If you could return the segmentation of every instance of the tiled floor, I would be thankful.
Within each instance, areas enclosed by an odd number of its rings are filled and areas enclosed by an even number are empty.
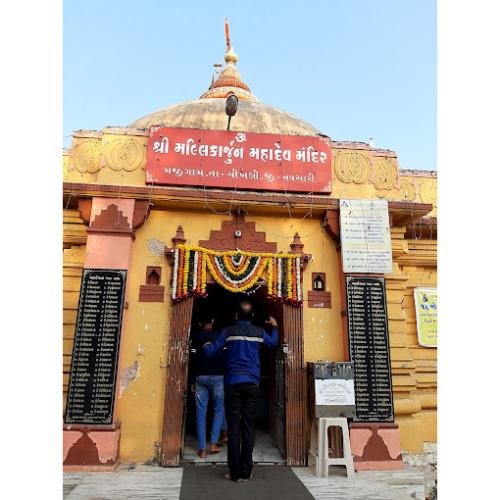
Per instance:
[[[279,451],[274,445],[270,435],[261,431],[257,431],[253,455],[253,461],[258,464],[261,463],[281,464],[285,463]],[[225,446],[220,453],[208,455],[206,459],[200,459],[197,455],[197,445],[196,438],[191,435],[186,435],[183,456],[183,461],[198,463],[219,463],[217,464],[227,463],[227,449]]]

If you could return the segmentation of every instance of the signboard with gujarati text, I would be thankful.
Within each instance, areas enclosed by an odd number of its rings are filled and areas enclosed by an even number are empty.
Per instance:
[[[91,269],[83,270],[76,323],[65,419],[65,423],[92,424],[112,424],[119,347],[127,270]]]
[[[415,288],[414,293],[416,312],[418,342],[421,346],[430,347],[437,347],[437,288]]]
[[[355,421],[364,422],[392,422],[394,418],[392,383],[388,329],[388,325],[384,278],[363,276],[346,276],[346,283],[348,331],[349,336],[350,358],[354,365],[354,381],[356,404],[356,414]]]
[[[340,203],[342,263],[344,273],[365,273],[384,274],[391,273],[393,268],[392,261],[392,250],[387,200],[351,200],[341,199]]]
[[[150,131],[147,153],[146,183],[182,186],[201,186],[209,188],[219,188],[261,190],[280,192],[331,193],[331,156],[330,139],[318,136],[301,136],[229,131],[221,131],[153,126]]]

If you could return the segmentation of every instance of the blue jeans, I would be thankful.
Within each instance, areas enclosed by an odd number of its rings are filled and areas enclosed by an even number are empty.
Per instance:
[[[213,444],[219,440],[221,429],[227,429],[224,412],[224,377],[221,375],[201,375],[196,377],[195,388],[196,410],[196,421],[198,444],[198,449],[203,450],[207,448],[206,439],[206,416],[209,398],[212,397],[213,403],[213,415],[212,426],[210,436],[210,442]]]

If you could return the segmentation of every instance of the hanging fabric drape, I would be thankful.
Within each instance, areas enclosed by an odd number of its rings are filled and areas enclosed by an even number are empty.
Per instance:
[[[280,254],[236,251],[215,251],[205,248],[186,245],[178,245],[175,250],[172,278],[171,291],[173,301],[181,300],[191,295],[200,296],[206,296],[207,274],[208,272],[218,284],[230,292],[245,292],[255,286],[260,278],[267,281],[268,294],[271,298],[296,305],[301,304],[302,300],[301,267],[300,254]]]

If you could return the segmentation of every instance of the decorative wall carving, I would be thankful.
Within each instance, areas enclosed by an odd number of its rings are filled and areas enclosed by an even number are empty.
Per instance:
[[[349,183],[353,182],[359,184],[365,183],[368,179],[370,174],[370,161],[368,157],[356,152],[342,152],[335,157],[334,166],[334,170],[336,175],[342,182]]]
[[[394,158],[377,158],[374,163],[373,168],[372,182],[377,189],[385,189],[390,190],[395,188],[398,180],[398,169],[396,161]]]
[[[117,204],[110,204],[107,208],[103,210],[97,215],[95,217],[93,221],[90,225],[90,228],[110,231],[115,230],[127,230],[131,229],[127,217],[123,215],[123,211],[119,210]]]
[[[415,186],[412,181],[405,179],[401,179],[399,184],[400,188],[401,198],[407,200],[415,200],[416,194],[416,190]]]
[[[115,171],[123,170],[128,171],[134,171],[140,166],[144,169],[145,161],[145,146],[135,139],[128,137],[126,138],[118,138],[107,143],[104,147],[104,157],[108,166]]]
[[[437,183],[434,179],[429,179],[421,183],[420,190],[420,195],[422,203],[432,203],[435,208],[437,205]]]
[[[96,139],[86,139],[76,145],[71,149],[70,154],[72,161],[69,170],[75,168],[82,173],[96,173],[99,169],[99,162],[101,151],[101,141]]]
[[[266,242],[266,232],[256,231],[255,222],[248,222],[244,220],[243,214],[235,214],[234,219],[229,221],[222,221],[220,230],[211,230],[209,240],[199,240],[199,246],[210,249],[222,251],[239,249],[240,250],[255,252],[266,252],[275,253],[278,245],[274,242]]]
[[[119,209],[117,204],[111,203],[108,207],[97,214],[87,230],[90,233],[116,234],[131,235],[135,240],[135,231],[143,225],[149,214],[150,210],[150,203],[146,200],[135,200],[134,208],[131,225],[128,217],[124,215],[122,210]],[[80,199],[78,207],[82,218],[87,222],[90,218],[92,199]]]

